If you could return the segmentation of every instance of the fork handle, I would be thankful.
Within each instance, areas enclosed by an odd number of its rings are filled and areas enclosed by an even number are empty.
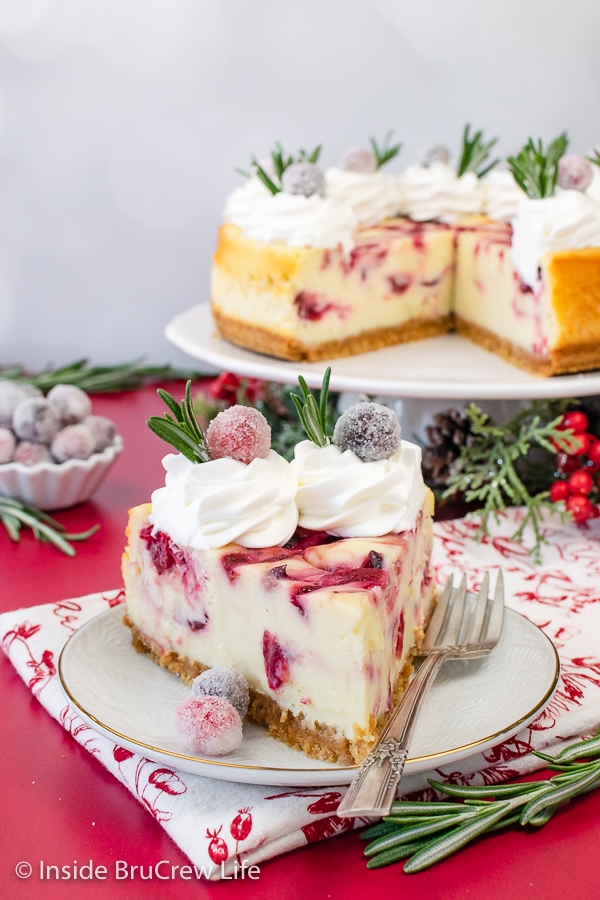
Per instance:
[[[447,651],[433,651],[425,657],[402,699],[394,711],[373,748],[365,759],[337,809],[337,815],[341,817],[372,816],[384,816],[389,814],[401,779],[408,754],[408,747],[416,719],[424,696],[442,664],[448,655]]]

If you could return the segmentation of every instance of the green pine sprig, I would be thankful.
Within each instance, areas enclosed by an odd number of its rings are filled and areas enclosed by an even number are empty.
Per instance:
[[[12,541],[19,542],[22,528],[29,528],[36,539],[50,543],[67,555],[72,557],[76,552],[69,542],[84,540],[97,532],[100,526],[96,525],[83,532],[71,533],[59,522],[42,511],[32,506],[11,498],[0,496],[0,519]]]
[[[483,132],[479,130],[470,136],[470,127],[468,123],[463,131],[462,148],[461,155],[457,171],[459,177],[468,172],[474,172],[479,179],[493,169],[500,162],[497,158],[488,163],[490,153],[499,140],[495,138],[486,143],[483,139]]]
[[[191,395],[191,380],[187,380],[185,392],[185,398],[178,403],[168,391],[158,388],[157,393],[173,415],[165,413],[163,417],[151,416],[146,423],[151,430],[159,437],[168,443],[192,462],[197,463],[206,462],[210,460],[204,435],[195,413]]]
[[[309,152],[301,148],[295,156],[286,152],[283,148],[281,144],[277,142],[274,149],[271,153],[271,159],[273,164],[274,178],[272,178],[254,156],[252,159],[251,164],[257,176],[269,191],[274,195],[282,191],[282,187],[281,183],[283,174],[287,168],[293,164],[302,162],[315,163],[317,162],[323,146],[319,145]],[[241,174],[247,175],[247,173],[243,172]]]
[[[202,377],[203,373],[175,368],[169,365],[143,366],[141,360],[120,364],[104,366],[93,366],[84,358],[57,368],[49,368],[33,375],[29,374],[20,366],[0,367],[0,379],[7,379],[36,386],[46,393],[56,384],[69,384],[74,385],[89,393],[105,393],[138,388],[148,381],[160,381],[186,379]]]
[[[542,199],[554,196],[558,175],[558,165],[568,146],[568,138],[567,133],[563,132],[549,144],[545,150],[541,140],[536,143],[530,138],[516,156],[508,156],[507,164],[516,182],[531,199]]]
[[[304,378],[299,375],[298,380],[302,392],[302,396],[292,393],[291,398],[296,408],[297,413],[308,439],[320,447],[327,446],[331,441],[331,434],[328,421],[328,397],[331,369],[329,366],[324,375],[318,401],[310,390]]]
[[[542,527],[545,512],[550,511],[566,517],[567,513],[562,507],[550,500],[548,491],[530,492],[520,472],[520,464],[527,460],[533,448],[539,448],[555,455],[557,451],[573,450],[573,431],[559,430],[562,409],[574,401],[566,400],[557,404],[557,416],[545,423],[536,412],[537,407],[534,403],[505,425],[490,425],[489,418],[474,402],[464,410],[470,424],[471,436],[467,446],[461,447],[460,455],[451,472],[443,498],[454,496],[458,492],[463,494],[466,502],[484,504],[477,511],[481,516],[481,524],[475,536],[480,538],[489,533],[490,518],[499,519],[499,511],[511,506],[525,506],[525,515],[512,540],[521,540],[526,524],[532,524],[535,540],[532,552],[535,559],[539,561],[541,546],[546,542]]]
[[[384,165],[399,154],[402,148],[402,143],[398,143],[393,145],[390,144],[393,135],[393,131],[389,131],[386,135],[381,146],[379,146],[374,138],[370,138],[370,143],[376,162],[376,170],[378,170]]]
[[[407,859],[402,871],[409,874],[419,872],[448,857],[481,835],[513,825],[541,827],[548,822],[562,803],[600,787],[600,728],[592,738],[578,742],[553,757],[538,751],[532,752],[546,763],[548,769],[560,773],[546,780],[496,785],[474,786],[457,785],[427,779],[433,789],[456,801],[400,801],[393,804],[391,813],[376,824],[364,830],[360,837],[368,842],[364,851],[368,868],[377,868]]]

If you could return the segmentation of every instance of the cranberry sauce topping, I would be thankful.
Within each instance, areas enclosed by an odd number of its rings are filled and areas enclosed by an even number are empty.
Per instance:
[[[290,585],[290,596],[293,604],[298,596],[323,588],[334,587],[344,585],[352,585],[361,590],[371,590],[375,588],[385,588],[389,582],[388,573],[380,568],[368,566],[354,568],[342,567],[328,571],[320,570],[318,574],[308,573],[305,578],[301,572],[294,575],[294,584]]]
[[[328,313],[335,312],[343,319],[349,309],[338,302],[321,297],[315,293],[306,291],[301,291],[294,297],[294,303],[298,318],[313,321],[319,321]]]
[[[184,553],[164,532],[160,531],[153,533],[153,529],[150,525],[140,530],[140,537],[144,542],[154,565],[159,575],[161,575],[183,561],[184,557]]]
[[[303,553],[309,547],[328,544],[340,540],[337,536],[321,531],[311,531],[299,526],[294,534],[282,549],[287,550],[299,555]],[[290,553],[285,555],[292,555]]]
[[[277,690],[290,679],[289,664],[288,657],[276,637],[266,630],[263,634],[263,656],[268,684],[271,690]]]
[[[366,243],[355,246],[349,255],[347,259],[342,262],[342,267],[345,274],[352,272],[360,266],[363,279],[368,269],[375,268],[382,264],[388,254],[388,248],[378,243]]]

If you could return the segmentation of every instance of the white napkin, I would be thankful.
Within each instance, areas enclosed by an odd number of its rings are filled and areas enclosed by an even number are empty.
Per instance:
[[[69,636],[85,621],[123,600],[123,592],[117,590],[0,614],[0,635],[3,649],[31,691],[55,719],[137,797],[196,866],[195,876],[217,879],[303,845],[352,829],[365,820],[339,819],[334,814],[344,788],[282,788],[229,783],[177,771],[118,746],[86,725],[66,702],[55,673],[59,654]],[[478,544],[473,539],[479,520],[468,518],[435,524],[434,573],[440,584],[452,573],[466,572],[470,588],[479,584],[483,570],[502,568],[505,577],[507,605],[522,613],[546,632],[560,652],[562,672],[557,692],[537,720],[503,744],[434,772],[437,779],[449,775],[466,783],[495,783],[544,766],[530,751],[556,747],[563,742],[592,735],[600,722],[600,523],[594,522],[587,531],[551,519],[544,528],[547,541],[540,565],[535,565],[526,548],[534,541],[530,527],[524,529],[524,546],[510,539],[522,518],[523,510],[508,510],[493,527],[493,536]],[[426,773],[407,776],[403,781],[403,795],[428,796]]]

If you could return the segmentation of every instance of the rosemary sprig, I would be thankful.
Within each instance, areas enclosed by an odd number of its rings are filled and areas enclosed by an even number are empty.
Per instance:
[[[474,172],[480,179],[498,164],[499,159],[495,159],[488,163],[491,151],[498,141],[497,137],[486,143],[483,139],[483,133],[480,129],[471,137],[470,132],[470,126],[468,123],[464,128],[462,143],[462,150],[457,172],[459,177],[468,172]]]
[[[370,137],[370,142],[376,162],[376,171],[384,165],[399,154],[402,148],[402,143],[390,145],[393,132],[389,131],[386,135],[380,148],[375,139]]]
[[[252,158],[251,163],[257,176],[263,183],[268,190],[274,195],[282,191],[281,181],[283,174],[287,168],[293,164],[302,162],[317,163],[323,145],[319,145],[309,152],[301,148],[295,156],[288,153],[284,150],[281,144],[277,142],[274,149],[271,153],[271,158],[275,178],[271,177],[255,157]],[[248,175],[244,171],[240,174]]]
[[[508,167],[512,173],[516,182],[531,199],[542,199],[554,196],[558,173],[558,163],[568,147],[568,138],[565,131],[551,142],[546,151],[540,139],[536,143],[530,138],[516,156],[509,156],[506,161]]]
[[[165,412],[164,417],[152,416],[147,420],[147,425],[155,434],[168,443],[194,463],[206,462],[210,460],[204,435],[195,413],[191,395],[191,379],[186,382],[185,398],[178,403],[169,392],[163,389],[158,389],[157,393],[171,412],[172,416]]]
[[[591,152],[587,159],[592,163],[599,167],[600,167],[600,151],[598,148],[594,148]]]
[[[20,366],[0,368],[0,379],[8,379],[37,386],[46,394],[55,384],[72,384],[89,393],[110,392],[138,388],[146,381],[187,379],[201,377],[203,373],[177,369],[169,365],[143,366],[141,360],[120,364],[105,366],[90,366],[88,360],[84,358],[58,368],[49,368],[37,374],[30,375]]]
[[[574,744],[554,757],[534,751],[534,755],[545,761],[549,769],[560,773],[546,780],[497,785],[473,786],[456,785],[429,779],[430,786],[439,792],[462,802],[434,801],[413,802],[403,801],[394,803],[390,815],[362,832],[361,838],[369,842],[364,851],[368,868],[377,868],[408,858],[403,868],[405,873],[417,873],[446,858],[482,834],[516,824],[541,827],[552,817],[561,803],[600,787],[600,727],[594,737]]]
[[[512,540],[520,540],[527,524],[533,527],[535,542],[532,552],[535,559],[539,560],[541,547],[546,541],[542,529],[544,511],[548,510],[566,516],[565,510],[550,500],[548,490],[531,495],[519,471],[519,464],[526,460],[532,448],[540,448],[554,455],[559,450],[566,451],[573,448],[573,432],[559,430],[560,414],[547,423],[542,422],[534,404],[503,426],[489,424],[489,417],[473,402],[464,412],[471,425],[472,437],[468,446],[461,447],[461,453],[450,475],[443,498],[453,496],[458,492],[462,493],[467,503],[479,502],[484,504],[477,512],[483,517],[475,537],[480,538],[489,533],[489,522],[491,515],[498,522],[498,512],[510,505],[525,506],[525,514],[519,528],[512,536]],[[557,407],[573,402],[566,400]]]
[[[17,500],[0,496],[0,519],[11,539],[17,543],[20,539],[20,533],[23,527],[30,528],[36,539],[48,542],[52,544],[68,556],[75,556],[75,551],[69,542],[84,540],[97,532],[100,526],[96,525],[83,532],[69,533],[63,525],[42,511]]]
[[[304,378],[299,375],[298,380],[302,392],[302,396],[292,393],[291,398],[295,406],[301,423],[309,440],[321,448],[331,443],[331,434],[328,421],[328,396],[331,370],[329,366],[324,375],[318,403],[314,395],[310,390]]]

